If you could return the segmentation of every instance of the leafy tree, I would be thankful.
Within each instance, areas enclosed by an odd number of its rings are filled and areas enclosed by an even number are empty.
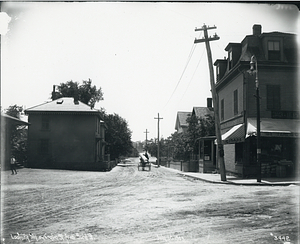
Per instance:
[[[23,163],[21,164],[26,164],[27,160],[27,127],[25,126],[20,125],[16,125],[12,128],[12,132],[10,140],[12,157],[13,156],[14,156],[18,162]],[[5,114],[9,115],[16,118],[20,119],[20,115],[23,111],[23,106],[14,105],[9,107],[5,110]]]
[[[195,143],[198,138],[207,136],[211,136],[215,135],[215,125],[214,116],[208,115],[205,117],[200,117],[202,118],[196,117],[194,114],[187,119],[188,124],[187,135],[188,139],[187,140],[188,142],[187,149],[190,153],[194,152],[198,153],[198,147],[196,143]]]
[[[172,157],[178,160],[189,160],[192,153],[198,153],[198,145],[199,144],[195,143],[198,138],[207,136],[211,136],[215,135],[215,125],[214,116],[209,115],[203,118],[199,118],[194,115],[187,119],[188,124],[188,128],[186,133],[180,133],[176,132],[171,135],[168,139],[167,144],[167,150]]]
[[[168,137],[167,139],[161,138],[159,142],[160,148],[160,157],[164,157],[168,158],[173,157],[173,149],[174,147],[172,143],[172,137]],[[152,139],[148,141],[148,152],[153,156],[157,157],[157,152],[158,150],[157,141]]]
[[[172,149],[171,149],[173,153],[173,158],[180,160],[186,160],[189,158],[188,141],[188,137],[186,133],[180,133],[176,132],[171,135],[172,139],[170,144]]]
[[[52,92],[52,99],[57,99],[63,97],[72,97],[76,98],[80,101],[88,105],[92,108],[94,108],[96,102],[98,102],[103,99],[103,93],[101,89],[102,88],[97,89],[96,86],[92,86],[92,81],[93,80],[89,79],[87,81],[83,80],[82,84],[77,83],[79,82],[68,81],[65,83],[61,83],[58,87],[58,91]]]
[[[108,114],[103,110],[101,110],[102,115],[103,119],[106,124],[107,128],[106,132],[105,139],[108,144],[109,152],[111,159],[119,158],[121,156],[126,156],[131,154],[133,149],[131,138],[132,133],[129,129],[127,121],[117,114]]]

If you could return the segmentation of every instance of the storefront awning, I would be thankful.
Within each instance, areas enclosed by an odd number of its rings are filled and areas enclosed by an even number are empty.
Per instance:
[[[245,140],[245,137],[244,124],[238,124],[233,127],[228,131],[222,135],[222,140],[224,144],[228,144],[241,142]]]
[[[261,118],[261,137],[291,137],[295,138],[300,136],[300,121],[293,119],[281,119]],[[245,124],[239,124],[234,126],[228,131],[222,135],[222,142],[225,144],[232,144],[242,142],[250,136],[256,136],[256,118],[248,118],[246,132],[245,131]],[[215,140],[216,145],[218,140]]]
[[[264,137],[299,137],[299,128],[300,122],[299,120],[291,119],[280,119],[262,118],[261,121],[260,126],[261,136]],[[257,129],[256,128],[256,118],[248,118],[246,137],[252,136],[256,136]]]

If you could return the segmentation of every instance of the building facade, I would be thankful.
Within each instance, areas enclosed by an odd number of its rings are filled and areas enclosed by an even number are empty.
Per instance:
[[[104,161],[105,144],[105,126],[98,110],[92,109],[87,105],[81,102],[68,97],[63,97],[25,110],[25,114],[29,115],[28,120],[30,124],[28,131],[28,167],[47,168],[71,169],[94,170],[98,170],[105,169],[106,165]]]
[[[297,57],[298,53],[296,35],[287,33],[278,32],[262,33],[260,25],[254,25],[252,34],[245,37],[241,43],[229,43],[225,49],[229,56],[225,59],[219,59],[215,61],[217,79],[216,86],[219,103],[219,112],[222,138],[224,145],[226,171],[239,174],[246,177],[255,175],[257,166],[256,129],[257,110],[256,103],[256,75],[249,71],[251,58],[254,54],[257,64],[257,71],[260,105],[261,145],[261,160],[262,164],[261,171],[263,177],[280,176],[294,176],[299,169],[297,158],[299,139],[299,116],[298,77],[299,63]]]
[[[10,169],[10,160],[13,155],[12,154],[11,142],[11,138],[13,131],[16,126],[26,126],[30,125],[26,122],[14,117],[4,114],[1,113],[1,119],[0,123],[1,133],[1,168],[2,170],[6,170]],[[20,162],[18,163],[22,163],[24,162]]]

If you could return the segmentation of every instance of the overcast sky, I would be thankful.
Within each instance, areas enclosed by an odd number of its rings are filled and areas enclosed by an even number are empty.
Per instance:
[[[161,3],[143,2],[139,3],[103,2],[34,2],[1,2],[1,32],[1,103],[2,109],[15,104],[27,108],[50,101],[52,86],[71,80],[81,82],[90,78],[93,84],[102,89],[105,99],[96,104],[95,109],[102,107],[110,114],[115,113],[126,119],[132,134],[132,141],[145,140],[145,130],[149,130],[148,139],[157,137],[157,115],[163,118],[160,122],[160,136],[166,138],[175,132],[176,115],[178,111],[192,111],[193,107],[206,105],[206,99],[211,96],[207,56],[204,43],[194,44],[194,38],[202,38],[203,32],[195,32],[196,27],[202,27],[204,23],[210,26],[216,25],[217,29],[208,31],[212,35],[217,33],[221,40],[210,42],[214,60],[226,57],[225,48],[229,42],[241,42],[246,35],[251,35],[253,24],[261,24],[263,32],[281,31],[280,32],[296,33],[299,28],[299,10],[293,5],[281,5],[238,3]],[[2,24],[6,20],[10,20],[6,34]]]

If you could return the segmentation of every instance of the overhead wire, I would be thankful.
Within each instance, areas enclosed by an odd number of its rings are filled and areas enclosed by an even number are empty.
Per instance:
[[[167,106],[174,94],[178,87],[178,86],[180,83],[183,76],[190,61],[196,47],[195,43],[194,42],[190,51],[189,55],[184,68],[182,73],[175,87],[175,88],[172,93],[169,99],[165,105],[164,108]],[[200,36],[199,37],[200,39]]]
[[[186,89],[185,90],[184,94],[183,94],[181,99],[179,100],[182,101],[182,100],[185,95],[185,94],[187,91],[191,83],[191,81],[192,81],[195,74],[198,69],[198,67],[202,59],[203,55],[205,51],[205,49],[203,49],[201,56],[194,71],[192,76]]]

